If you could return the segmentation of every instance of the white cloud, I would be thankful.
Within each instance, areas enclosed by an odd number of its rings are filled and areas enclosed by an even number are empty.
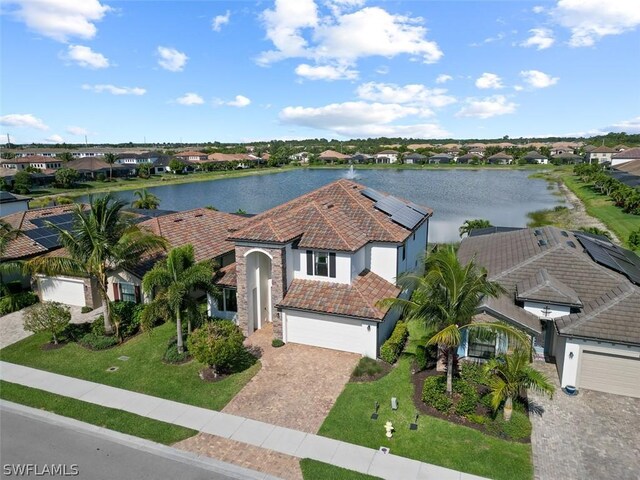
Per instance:
[[[17,127],[24,127],[33,128],[41,130],[48,130],[49,128],[42,120],[36,117],[32,114],[8,114],[0,117],[0,125],[6,126]]]
[[[183,70],[189,57],[185,53],[181,52],[176,49],[167,47],[160,46],[156,49],[159,56],[158,64],[165,69],[174,72],[178,72]]]
[[[101,4],[99,0],[8,0],[8,4],[16,4],[19,8],[11,13],[26,24],[28,28],[42,35],[61,42],[66,42],[69,38],[76,37],[87,39],[93,38],[97,31],[95,23],[101,20],[108,11],[112,10],[109,6]]]
[[[69,45],[67,52],[63,57],[65,59],[76,63],[82,67],[94,69],[108,68],[110,64],[109,60],[102,54],[93,51],[90,47],[79,45]]]
[[[542,13],[545,11],[545,7],[541,6],[535,6],[532,8],[532,12],[538,14]]]
[[[346,66],[342,66],[320,65],[314,66],[306,64],[300,64],[295,68],[295,73],[300,76],[310,80],[325,80],[330,81],[346,79],[353,80],[358,78],[358,71],[350,69]]]
[[[520,85],[516,85],[512,88],[516,91],[520,91],[524,90],[524,87]]]
[[[89,133],[87,129],[81,127],[75,126],[70,126],[66,128],[67,133],[78,136],[87,135]]]
[[[629,120],[625,120],[603,128],[602,132],[606,133],[613,132],[625,132],[629,134],[640,134],[640,116],[638,116]]]
[[[54,144],[64,143],[64,138],[57,134],[54,134],[44,139],[43,140],[44,143],[56,143]]]
[[[442,84],[447,82],[453,80],[453,77],[451,75],[445,74],[441,74],[436,78],[435,82],[439,84]]]
[[[595,42],[608,35],[617,35],[634,30],[640,23],[640,9],[636,0],[608,0],[604,2],[600,0],[559,0],[556,7],[549,12],[553,20],[571,31],[571,38],[568,45],[575,47],[581,47],[592,46]]]
[[[187,106],[199,105],[204,104],[204,99],[199,95],[197,93],[189,92],[180,97],[176,99],[176,103]]]
[[[523,79],[523,81],[533,88],[546,88],[551,86],[555,84],[559,81],[559,77],[552,77],[547,74],[537,70],[530,70],[526,71],[521,71],[520,75]]]
[[[146,94],[146,89],[138,87],[119,87],[114,85],[108,84],[101,84],[93,85],[83,84],[82,89],[95,92],[96,93],[101,93],[105,92],[110,93],[114,95],[133,95],[140,96]]]
[[[226,105],[241,108],[248,106],[251,102],[252,101],[248,98],[242,95],[236,95],[235,99],[232,101],[226,102]]]
[[[501,78],[496,74],[484,72],[476,81],[475,84],[477,88],[482,89],[500,89],[504,87]]]
[[[265,10],[262,15],[267,37],[274,45],[275,49],[264,52],[257,59],[259,64],[265,65],[288,58],[305,58],[312,59],[320,65],[328,65],[353,67],[361,57],[382,56],[389,58],[402,54],[408,54],[421,59],[427,63],[433,63],[439,60],[443,54],[436,43],[425,38],[427,31],[421,24],[424,19],[391,14],[380,7],[366,7],[350,13],[343,13],[343,9],[360,7],[364,2],[358,1],[342,1],[330,3],[331,15],[322,17],[315,2],[311,0],[276,0],[275,8]]]
[[[430,89],[420,84],[410,84],[402,86],[391,84],[369,82],[361,85],[357,88],[356,92],[359,98],[370,101],[393,104],[405,104],[424,107],[440,108],[456,102],[455,97],[449,96],[446,89],[440,88]],[[423,110],[422,115],[427,115],[433,113],[428,110]]]
[[[417,137],[444,137],[450,134],[434,123],[426,124],[396,125],[391,122],[410,116],[414,117],[420,114],[420,109],[415,107],[396,104],[372,103],[358,101],[333,104],[315,108],[311,107],[286,107],[280,113],[280,118],[283,123],[330,131],[344,136],[361,137],[392,136]]]
[[[228,24],[230,19],[230,12],[228,9],[224,15],[218,15],[212,19],[212,29],[217,32],[221,31],[222,26]]]
[[[554,44],[555,40],[553,36],[553,32],[549,29],[545,28],[536,28],[529,30],[531,36],[526,40],[519,45],[525,47],[537,47],[537,50],[542,50],[550,47]]]
[[[500,32],[494,37],[489,37],[480,42],[475,42],[470,44],[471,47],[480,47],[484,45],[500,41],[506,37],[506,35],[504,32]],[[501,23],[505,23],[503,22],[498,22]]]
[[[380,75],[386,75],[390,72],[390,68],[386,65],[382,65],[377,68],[376,68],[375,72]]]
[[[456,116],[461,117],[471,117],[485,119],[497,116],[514,113],[518,104],[508,101],[506,97],[502,95],[495,95],[481,99],[471,98],[466,100],[466,104],[461,110],[457,112]]]

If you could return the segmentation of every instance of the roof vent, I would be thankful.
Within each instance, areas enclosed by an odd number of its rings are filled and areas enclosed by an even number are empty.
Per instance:
[[[201,213],[193,215],[196,217],[201,217],[204,215]]]
[[[334,205],[330,203],[325,206],[327,207],[325,208],[330,209],[334,207]]]
[[[175,224],[176,223],[183,221],[183,219],[182,218],[178,218],[173,220]]]
[[[576,248],[576,244],[572,241],[566,241],[567,245],[575,249]]]
[[[537,229],[535,230],[534,231],[534,235],[539,236],[542,234],[542,231],[538,229]]]
[[[565,231],[561,231],[561,235],[565,237],[568,237],[568,233]]]
[[[540,239],[538,242],[539,246],[545,246],[547,245],[547,241],[543,239]]]

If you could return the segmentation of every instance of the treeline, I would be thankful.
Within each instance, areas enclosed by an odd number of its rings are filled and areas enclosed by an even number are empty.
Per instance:
[[[636,215],[640,215],[640,188],[629,186],[612,177],[604,172],[601,165],[593,164],[581,164],[574,166],[574,173],[585,183],[593,183],[593,186],[596,191],[611,198],[616,206],[621,208],[627,213]]]

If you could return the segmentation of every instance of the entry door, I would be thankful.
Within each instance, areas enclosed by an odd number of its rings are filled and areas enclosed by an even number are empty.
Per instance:
[[[554,320],[548,320],[543,323],[545,327],[544,353],[547,358],[553,356],[553,351],[554,329]]]

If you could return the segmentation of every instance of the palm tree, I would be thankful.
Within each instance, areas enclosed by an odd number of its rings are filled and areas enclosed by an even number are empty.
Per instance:
[[[105,162],[109,164],[110,168],[110,173],[109,180],[111,183],[112,179],[112,175],[113,165],[116,161],[117,159],[117,155],[113,153],[105,153],[104,158]]]
[[[176,320],[177,342],[178,353],[183,353],[182,319],[185,314],[188,321],[188,330],[190,334],[191,321],[197,314],[198,308],[197,303],[192,295],[195,290],[202,290],[213,295],[215,288],[213,284],[214,264],[210,261],[195,262],[193,245],[188,244],[183,246],[172,249],[165,260],[160,261],[148,272],[144,275],[142,284],[144,293],[154,298],[148,308],[149,312],[170,311]]]
[[[135,191],[134,195],[139,198],[135,200],[131,204],[133,208],[146,209],[157,209],[160,204],[160,199],[156,196],[149,192],[144,188],[141,190]]]
[[[127,203],[115,199],[110,193],[102,197],[91,200],[89,209],[85,211],[82,205],[75,205],[73,212],[74,219],[72,227],[68,232],[49,222],[48,226],[58,231],[60,244],[66,249],[67,256],[55,257],[38,257],[28,262],[28,267],[31,271],[48,275],[66,274],[88,276],[95,279],[105,310],[104,320],[106,332],[113,333],[113,327],[108,293],[108,272],[135,265],[144,255],[166,247],[166,241],[161,237],[143,230],[134,224],[131,217],[123,215],[120,211]]]
[[[513,399],[523,395],[525,388],[551,396],[552,398],[555,388],[548,378],[530,365],[530,355],[526,352],[517,350],[512,354],[490,359],[485,365],[485,371],[490,375],[489,384],[491,399],[491,404],[495,412],[504,401],[504,421],[510,421],[513,409]]]
[[[489,220],[483,219],[473,219],[471,220],[466,220],[459,228],[459,232],[461,239],[465,234],[468,235],[472,230],[477,229],[490,227],[492,226]]]
[[[446,353],[447,361],[447,394],[452,394],[453,364],[455,352],[461,343],[465,331],[481,336],[491,336],[497,334],[505,335],[514,345],[523,347],[529,344],[525,334],[513,327],[499,322],[471,322],[477,307],[484,296],[496,297],[505,291],[498,283],[488,281],[486,271],[480,268],[472,261],[465,265],[460,264],[453,246],[448,246],[438,250],[427,257],[425,261],[425,273],[421,275],[411,274],[402,276],[399,280],[400,287],[414,290],[411,299],[389,298],[380,301],[382,307],[394,307],[402,310],[407,320],[417,320],[425,323],[427,327],[437,331],[427,342],[428,345],[438,345],[440,353]]]

